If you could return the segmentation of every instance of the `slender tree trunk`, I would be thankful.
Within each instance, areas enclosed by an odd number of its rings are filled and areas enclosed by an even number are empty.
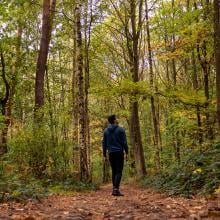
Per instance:
[[[157,170],[158,171],[160,171],[161,166],[160,161],[160,151],[159,130],[159,126],[157,114],[155,104],[155,100],[153,96],[152,95],[150,99],[151,101],[151,109],[153,122],[154,132],[154,137],[155,155],[155,162]],[[151,40],[149,24],[148,7],[148,5],[147,0],[145,0],[145,10],[146,10],[145,14],[147,25],[146,23],[147,35],[148,54],[149,69],[150,83],[150,85],[152,90],[154,90],[154,79],[153,64],[152,55]]]
[[[10,86],[10,92],[9,99],[7,105],[6,118],[7,116],[8,122],[8,126],[12,126],[12,122],[11,117],[12,113],[12,109],[14,102],[14,97],[16,89],[18,74],[19,69],[21,60],[21,42],[22,34],[23,30],[21,25],[19,21],[18,26],[17,32],[16,47],[16,60],[13,66],[12,67],[12,76]]]
[[[54,149],[57,145],[56,140],[56,134],[54,126],[54,117],[52,105],[51,93],[49,84],[49,80],[47,68],[46,69],[45,71],[46,75],[46,82],[47,94],[49,107],[48,112],[49,110],[49,117],[50,121],[49,125],[51,133],[51,139],[53,147]]]
[[[77,52],[77,69],[78,89],[78,95],[79,115],[79,138],[80,158],[80,176],[81,180],[86,181],[90,180],[89,179],[88,161],[87,156],[87,150],[86,123],[85,102],[84,80],[83,67],[83,60],[82,35],[81,30],[82,32],[81,19],[81,5],[77,3],[75,12],[76,14],[76,36],[77,48],[76,46]]]
[[[193,73],[193,77],[192,77],[193,83],[193,87],[196,91],[197,90],[199,89],[198,80],[197,71],[196,62],[194,49],[192,53],[192,57]],[[202,128],[202,123],[201,119],[200,108],[198,104],[196,107],[197,122],[198,128],[198,136],[199,142],[201,145],[203,138],[202,130],[201,126]]]
[[[174,57],[172,60],[172,72],[173,84],[176,85],[176,76],[177,78],[176,63]],[[171,38],[172,44],[172,52],[176,51],[175,50],[176,44],[176,40],[175,33],[172,34],[172,40]],[[175,2],[176,1],[172,0],[172,7],[173,11],[174,11]],[[175,18],[174,17],[175,17],[175,13],[173,12],[173,18],[173,22],[175,22]]]
[[[134,150],[135,166],[137,170],[137,172],[139,176],[143,176],[146,175],[146,169],[145,164],[143,147],[141,137],[139,120],[138,109],[138,102],[133,102],[131,106],[131,145],[132,145]]]
[[[175,154],[176,161],[177,161],[179,165],[180,163],[181,158],[180,153],[180,148],[179,131],[175,129],[177,129],[178,128],[174,128],[173,133],[173,142]],[[173,57],[171,64],[172,72],[172,78],[174,87],[176,86],[177,82],[177,72],[176,65],[176,61]],[[175,31],[172,35],[171,41],[172,51],[173,53],[176,49],[176,40]],[[172,16],[173,22],[173,26],[174,28],[175,16],[175,0],[172,0],[172,8],[173,12]],[[171,120],[173,120],[172,117]]]
[[[77,69],[77,51],[76,32],[76,26],[74,22],[73,31],[73,62],[72,85],[72,115],[73,131],[72,135],[73,145],[73,155],[72,159],[74,168],[74,172],[75,170],[77,174],[78,173],[80,172],[79,149],[79,118],[78,99],[78,95],[77,97],[78,92],[78,88]],[[76,21],[76,12],[74,9],[74,17]]]
[[[38,118],[37,114],[37,110],[43,106],[44,104],[44,79],[45,73],[48,54],[49,49],[49,45],[51,37],[52,26],[52,22],[55,10],[56,0],[43,0],[43,11],[42,32],[40,44],[40,48],[38,56],[36,73],[35,86],[35,119]]]
[[[89,3],[88,5],[88,0],[87,0],[85,6],[85,17],[84,21],[85,25],[84,29],[85,47],[84,65],[85,79],[85,109],[86,125],[87,147],[88,165],[89,175],[91,178],[91,155],[90,136],[90,124],[88,108],[88,91],[90,86],[89,77],[90,74],[89,69],[90,69],[89,64],[89,56],[90,38],[91,27],[92,17],[92,7]],[[88,12],[90,11],[90,13],[88,16]],[[88,18],[89,16],[89,20]]]
[[[64,121],[62,123],[61,131],[62,131],[63,153],[64,169],[64,173],[66,173],[67,165],[68,165],[68,161],[66,156],[67,148],[67,143],[66,143],[68,139],[68,131],[66,123],[66,122],[65,118]],[[65,91],[64,87],[65,85],[65,81],[63,77],[62,67],[60,64],[60,72],[61,88],[61,92],[60,96],[61,106],[62,109],[65,109]],[[59,52],[59,56],[60,63],[61,65],[61,59],[60,54]]]
[[[211,124],[210,113],[208,112],[209,102],[210,97],[209,96],[209,79],[210,65],[207,60],[207,49],[206,40],[205,40],[200,44],[202,45],[197,44],[197,47],[196,45],[198,59],[201,66],[204,78],[204,91],[207,102],[207,106],[205,115],[206,119],[206,125],[207,135],[206,135],[209,139],[213,139],[213,130],[211,126]],[[208,15],[208,13],[209,1],[207,0],[205,1],[205,5],[204,7],[202,2],[201,2],[204,9],[204,20],[206,20]],[[194,8],[197,9],[197,4],[195,1],[194,6]]]
[[[130,2],[130,15],[132,30],[132,49],[131,47],[127,48],[131,51],[129,56],[130,58],[130,65],[132,76],[133,82],[138,82],[139,80],[139,54],[138,47],[140,40],[140,32],[142,27],[141,25],[142,17],[141,17],[143,1],[141,0],[138,4],[139,13],[138,28],[136,25],[137,20],[136,9],[137,2],[133,1]],[[142,143],[140,127],[138,109],[138,100],[137,102],[136,100],[131,102],[131,126],[130,131],[131,129],[131,143],[134,150],[134,154],[136,167],[138,175],[143,177],[146,173],[146,169],[145,164],[143,147]],[[136,94],[134,98],[135,100],[136,98]]]
[[[0,54],[2,70],[2,74],[1,74],[5,87],[5,93],[4,97],[0,99],[0,103],[1,105],[0,107],[2,115],[4,118],[4,122],[5,128],[3,128],[1,133],[0,148],[0,155],[6,154],[8,150],[7,143],[7,137],[8,129],[10,121],[8,117],[7,119],[7,110],[8,112],[7,105],[9,100],[10,92],[10,86],[6,77],[5,62],[3,52],[1,46],[0,48]]]
[[[215,49],[214,47],[215,53],[215,57],[216,75],[216,97],[217,109],[217,113],[218,129],[218,134],[220,134],[220,0],[214,0],[214,34]]]
[[[73,64],[74,62],[73,68],[72,85],[72,103],[73,111],[72,109],[73,123],[73,160],[73,164],[76,171],[77,172],[79,172],[79,140],[79,114],[78,105],[78,101],[77,92],[78,94],[77,85],[78,85],[76,73],[76,61],[74,58]],[[74,56],[75,58],[75,53]]]

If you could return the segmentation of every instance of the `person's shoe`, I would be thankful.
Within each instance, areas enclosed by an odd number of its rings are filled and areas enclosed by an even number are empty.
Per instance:
[[[112,195],[115,196],[116,196],[118,189],[117,188],[113,188]]]
[[[116,196],[124,196],[124,194],[123,194],[118,190],[116,194]]]
[[[124,194],[123,194],[119,191],[120,190],[116,188],[114,189],[113,190],[112,195],[115,196],[124,196]]]

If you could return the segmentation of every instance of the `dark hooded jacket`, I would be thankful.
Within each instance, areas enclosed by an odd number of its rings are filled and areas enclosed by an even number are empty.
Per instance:
[[[108,153],[117,152],[123,152],[125,151],[127,155],[128,153],[128,148],[125,131],[123,128],[115,124],[111,124],[104,130],[103,141],[103,152],[104,158],[106,155],[106,151],[108,151]]]

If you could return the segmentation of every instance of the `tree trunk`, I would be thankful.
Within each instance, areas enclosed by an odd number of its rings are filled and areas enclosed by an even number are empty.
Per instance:
[[[155,104],[155,100],[153,96],[152,95],[150,99],[151,101],[151,108],[153,123],[154,133],[154,137],[155,155],[155,162],[157,171],[160,171],[161,164],[160,163],[160,151],[159,130],[159,126],[157,114]],[[147,25],[146,23],[147,35],[148,54],[149,70],[150,82],[151,90],[154,90],[154,79],[153,64],[152,55],[151,40],[149,24],[148,7],[148,5],[147,0],[145,0],[145,10],[146,10],[145,14]]]
[[[84,29],[85,49],[84,63],[85,81],[85,111],[86,123],[86,127],[87,147],[88,165],[89,175],[92,179],[91,172],[92,172],[91,163],[91,155],[90,136],[90,124],[88,106],[88,92],[90,85],[89,79],[90,75],[89,68],[90,70],[89,63],[89,53],[90,41],[90,37],[92,17],[92,7],[90,4],[90,10],[89,7],[88,1],[86,1],[85,10],[85,17],[84,21],[85,25]],[[88,16],[88,12],[90,11],[90,13]],[[89,15],[89,20],[88,18]]]
[[[201,66],[204,78],[204,83],[203,81],[204,87],[204,91],[207,102],[207,106],[205,115],[206,117],[206,125],[207,135],[206,135],[209,139],[213,139],[213,130],[211,126],[210,113],[208,112],[209,102],[209,79],[210,65],[207,60],[207,49],[206,40],[203,40],[203,41],[200,46],[198,43],[197,46],[196,46],[198,59]],[[202,3],[202,5],[204,9],[204,20],[206,20],[208,15],[208,11],[209,1],[206,0],[205,4],[205,8]],[[194,6],[194,7],[197,11],[197,4],[195,1]]]
[[[17,35],[16,50],[16,60],[13,66],[12,67],[12,74],[11,83],[10,87],[6,79],[5,66],[3,53],[1,50],[1,55],[2,73],[2,77],[4,77],[6,81],[4,81],[6,87],[6,91],[8,88],[8,97],[5,96],[6,100],[2,102],[2,113],[4,117],[4,121],[5,125],[2,131],[1,136],[2,134],[1,140],[2,138],[2,149],[0,149],[0,155],[2,151],[2,153],[6,153],[8,151],[7,146],[7,139],[9,127],[12,124],[11,119],[11,113],[14,100],[14,97],[17,80],[17,70],[20,64],[20,53],[21,41],[22,31],[22,27],[20,23],[18,23]]]
[[[109,182],[110,178],[110,167],[109,160],[105,160],[103,157],[103,175],[102,182],[105,183]]]
[[[174,127],[172,132],[173,138],[173,144],[175,153],[175,158],[179,165],[181,157],[180,154],[180,146],[179,135],[179,131],[175,129],[179,129]],[[173,83],[174,87],[176,87],[177,81],[177,74],[176,61],[173,57],[172,62],[172,75]],[[176,39],[175,32],[172,34],[171,43],[172,52],[175,52],[176,48]],[[175,0],[172,0],[172,9],[173,11],[172,16],[173,22],[173,26],[174,28],[175,16]],[[173,120],[171,116],[171,121]]]
[[[144,154],[141,137],[139,120],[138,109],[138,102],[133,102],[131,105],[131,144],[133,148],[134,152],[135,164],[135,166],[137,170],[137,174],[142,177],[145,175],[146,175],[146,169],[145,165]]]
[[[78,91],[77,68],[77,54],[76,31],[76,26],[74,22],[73,31],[73,61],[72,84],[72,115],[73,131],[72,135],[73,147],[73,153],[72,158],[74,170],[78,174],[80,170],[79,153],[79,117],[78,102],[78,98],[77,93],[78,95]],[[74,18],[76,18],[75,12],[77,12],[74,9]]]
[[[217,113],[218,129],[218,134],[220,134],[220,0],[214,0],[214,34],[215,49],[214,47],[215,53],[215,57],[216,75],[216,97],[217,109]]]
[[[9,118],[7,118],[8,113],[6,112],[8,111],[7,106],[9,100],[10,92],[10,86],[8,82],[6,77],[5,62],[3,52],[1,46],[0,49],[0,54],[2,70],[2,74],[1,74],[3,81],[5,85],[5,93],[4,97],[0,99],[0,101],[1,107],[0,105],[2,115],[4,118],[3,117],[5,128],[3,128],[1,133],[0,148],[0,155],[6,154],[8,150],[7,143],[7,137],[8,129],[10,121]]]
[[[173,57],[172,62],[172,73],[173,83],[176,87],[176,81],[177,83],[176,78],[177,77],[176,64],[175,59]],[[171,43],[172,41],[171,45],[172,43],[172,52],[176,51],[175,50],[176,44],[176,40],[175,33],[173,33],[172,36]],[[174,0],[172,0],[172,8],[174,12],[174,8],[175,4]],[[175,17],[174,19],[175,15],[173,11],[172,19],[173,17],[173,22],[175,21]]]
[[[47,94],[49,107],[48,105],[49,110],[48,108],[49,114],[49,121],[50,119],[49,125],[51,133],[51,139],[53,148],[55,148],[57,146],[57,142],[56,133],[54,126],[54,117],[52,105],[51,93],[49,84],[49,80],[47,68],[46,69],[45,71],[46,75],[46,80]]]
[[[77,88],[78,82],[77,84],[76,67],[76,59],[75,55],[77,54],[74,54],[73,61],[73,66],[72,85],[72,115],[73,121],[72,119],[73,127],[73,133],[72,137],[73,143],[73,155],[72,162],[73,160],[74,170],[77,172],[79,172],[79,133],[79,116],[78,105]]]
[[[82,29],[81,24],[81,5],[77,3],[75,11],[76,15],[76,38],[77,46],[76,44],[77,54],[77,64],[76,62],[77,68],[78,89],[78,98],[79,118],[79,138],[80,158],[80,179],[83,181],[88,181],[89,179],[88,159],[87,158],[87,146],[86,127],[86,123],[85,102],[85,97],[84,84],[83,63],[82,33],[81,34]]]
[[[64,119],[62,123],[61,131],[62,135],[63,148],[62,153],[64,164],[64,172],[65,174],[68,166],[68,160],[66,154],[68,148],[67,144],[68,136],[68,129],[66,124],[66,120]],[[60,75],[61,87],[61,91],[60,98],[62,109],[65,109],[65,81],[63,77],[63,73],[61,63],[60,51],[59,53],[60,67]]]
[[[18,24],[17,34],[16,45],[16,58],[15,62],[12,67],[12,76],[10,86],[10,90],[9,99],[7,105],[6,117],[8,121],[8,127],[13,125],[11,124],[13,123],[11,118],[13,103],[14,105],[14,97],[16,89],[17,82],[18,72],[20,66],[21,58],[21,39],[23,30],[21,25],[19,21]],[[8,128],[7,129],[8,131]]]
[[[140,42],[140,33],[142,26],[141,21],[142,23],[142,15],[141,17],[143,1],[141,0],[138,6],[139,12],[138,16],[139,16],[138,22],[137,20],[136,9],[137,11],[137,6],[134,1],[130,1],[130,16],[132,31],[132,40],[131,38],[132,47],[128,48],[130,52],[129,56],[130,58],[130,69],[132,76],[133,82],[138,82],[139,80],[139,55],[138,46]],[[138,110],[138,101],[135,100],[131,102],[131,126],[130,131],[131,129],[131,143],[134,151],[134,155],[137,172],[139,176],[144,176],[146,173],[146,169],[145,165],[144,154],[141,136],[139,119]],[[136,95],[134,93],[134,99],[136,99]],[[136,25],[137,21],[138,23],[138,28]]]
[[[48,55],[50,39],[51,39],[52,23],[55,10],[56,2],[56,0],[45,0],[43,2],[43,12],[42,31],[40,44],[40,48],[38,56],[36,73],[35,86],[35,120],[39,116],[37,112],[37,110],[43,106],[44,104],[44,79],[46,68],[47,59]]]
[[[193,71],[193,75],[192,79],[193,83],[193,88],[196,90],[200,89],[199,88],[198,82],[197,69],[196,64],[195,53],[193,49],[192,55],[192,59]],[[198,136],[199,144],[201,145],[203,139],[202,128],[201,129],[202,125],[201,117],[200,112],[200,108],[198,104],[196,107],[197,122],[198,128]]]

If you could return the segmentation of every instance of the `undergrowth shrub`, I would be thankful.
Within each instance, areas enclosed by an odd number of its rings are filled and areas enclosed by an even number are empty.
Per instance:
[[[220,183],[220,143],[214,145],[210,148],[202,152],[200,151],[196,151],[192,152],[184,159],[180,165],[175,165],[166,170],[162,170],[160,174],[150,176],[146,177],[143,181],[143,185],[149,185],[154,187],[162,191],[167,192],[172,195],[179,195],[188,196],[196,194],[210,194],[214,192],[219,187]]]
[[[37,129],[30,128],[28,127],[22,130],[9,142],[10,150],[8,154],[8,161],[15,167],[17,172],[21,172],[25,175],[30,173],[38,178],[42,178],[47,177],[60,179],[64,178],[70,174],[71,170],[72,145],[69,140],[63,141],[58,141],[54,142],[51,138],[50,132],[48,126],[42,126],[41,128]]]
[[[72,140],[67,140],[59,139],[55,141],[52,139],[49,127],[44,125],[37,129],[33,129],[33,125],[30,125],[15,134],[17,135],[9,141],[9,152],[0,158],[0,202],[11,200],[24,200],[30,198],[37,199],[43,196],[46,196],[51,193],[70,193],[77,191],[93,190],[97,188],[97,185],[90,183],[84,183],[80,181],[77,174],[73,172],[72,153]]]

